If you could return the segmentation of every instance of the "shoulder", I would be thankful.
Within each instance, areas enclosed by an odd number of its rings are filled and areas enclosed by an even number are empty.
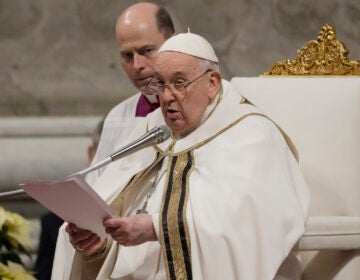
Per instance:
[[[246,147],[257,147],[262,149],[266,147],[266,148],[270,149],[276,147],[282,147],[286,146],[286,142],[282,134],[276,124],[265,116],[261,114],[257,113],[250,113],[244,117],[237,120],[230,125],[212,141],[216,145],[220,143],[222,146],[231,147],[231,149],[242,149]]]
[[[250,115],[245,118],[237,125],[241,131],[247,135],[255,140],[264,141],[277,141],[283,138],[280,130],[277,126],[273,120],[269,119],[266,115],[258,114],[253,114],[255,115]]]
[[[138,93],[134,95],[121,102],[111,109],[107,116],[106,117],[105,122],[111,121],[113,119],[117,120],[118,118],[131,117],[135,116],[136,106],[138,101],[141,94],[142,93]]]

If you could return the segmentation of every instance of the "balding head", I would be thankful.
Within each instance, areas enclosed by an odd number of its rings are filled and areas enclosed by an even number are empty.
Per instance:
[[[116,36],[121,38],[121,35],[124,29],[125,28],[142,29],[155,32],[156,31],[164,36],[165,39],[167,39],[173,35],[175,31],[171,18],[167,11],[163,8],[156,5],[152,3],[146,3],[144,2],[135,4],[127,8],[119,17],[116,24]]]
[[[169,37],[174,33],[173,25],[170,17],[166,10],[152,3],[137,3],[126,9],[119,17],[116,24],[116,39],[118,47],[120,51],[122,66],[135,86],[143,91],[144,86],[150,81],[153,76],[153,63],[159,48],[164,42]]]

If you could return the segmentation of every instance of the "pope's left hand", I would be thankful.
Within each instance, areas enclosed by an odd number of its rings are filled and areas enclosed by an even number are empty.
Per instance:
[[[153,224],[151,215],[147,214],[138,214],[133,216],[125,217],[121,217],[109,218],[104,220],[103,224],[107,233],[111,235],[114,240],[119,244],[125,246],[131,246],[138,245],[144,243],[148,241],[156,241],[157,238]]]

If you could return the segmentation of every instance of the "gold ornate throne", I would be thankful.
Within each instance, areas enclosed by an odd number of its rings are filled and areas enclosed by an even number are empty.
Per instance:
[[[312,198],[310,214],[305,233],[299,242],[297,248],[302,261],[302,279],[319,280],[331,279],[344,280],[355,280],[360,279],[360,115],[360,62],[347,59],[349,52],[343,43],[337,40],[335,28],[325,24],[321,30],[316,40],[311,40],[300,49],[296,59],[277,62],[263,76],[250,78],[235,77],[231,81],[240,92],[280,125],[291,137],[298,149],[301,166],[309,185]]]
[[[312,76],[317,75],[321,76],[325,75],[329,76],[360,75],[360,61],[350,61],[348,57],[349,52],[344,43],[336,39],[336,33],[335,28],[327,24],[322,27],[322,28],[316,40],[312,40],[306,43],[298,52],[297,58],[292,60],[290,59],[280,62],[275,63],[264,75],[269,76],[287,76],[291,75],[298,76]]]

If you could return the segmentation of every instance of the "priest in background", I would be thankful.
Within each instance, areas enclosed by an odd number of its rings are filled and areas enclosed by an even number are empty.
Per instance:
[[[129,79],[139,92],[130,97],[117,105],[110,111],[105,120],[103,132],[99,145],[97,153],[94,159],[95,163],[102,160],[107,156],[119,148],[127,144],[128,139],[134,128],[146,115],[159,107],[159,102],[157,96],[143,95],[144,88],[154,75],[153,64],[156,58],[158,50],[164,41],[173,35],[175,31],[172,20],[168,12],[163,8],[151,3],[141,2],[130,6],[119,16],[115,26],[115,31],[116,41],[120,56],[120,61],[123,68]],[[94,183],[104,169],[100,169],[87,175],[87,180],[90,184]]]

